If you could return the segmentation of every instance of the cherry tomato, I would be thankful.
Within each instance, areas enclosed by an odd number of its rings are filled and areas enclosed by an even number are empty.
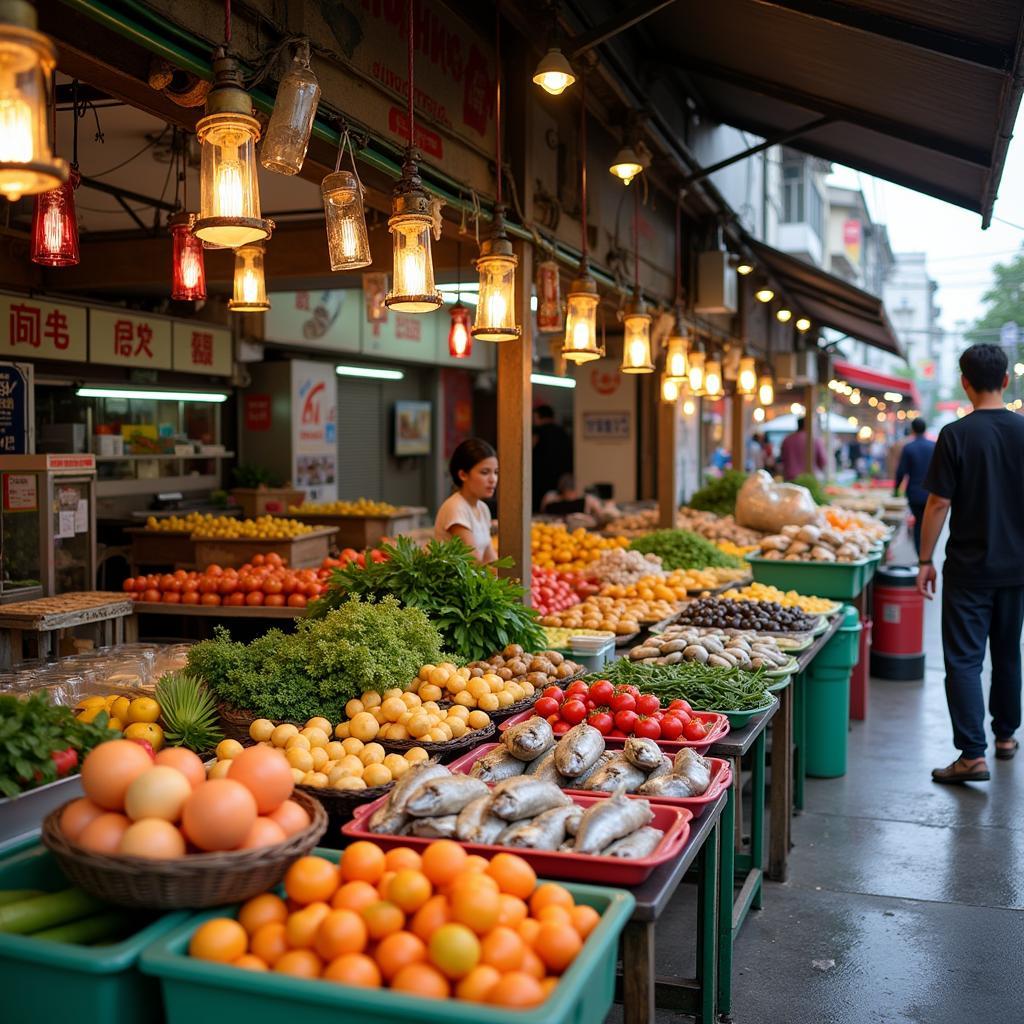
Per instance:
[[[560,703],[564,700],[565,694],[562,689],[554,685],[546,687],[543,691],[543,697],[553,699]]]
[[[616,693],[610,701],[610,706],[614,712],[627,711],[636,711],[636,701],[632,694],[626,693]]]
[[[260,606],[264,604],[264,595],[262,590],[252,590],[246,596],[246,605],[253,606]]]
[[[560,713],[563,720],[573,725],[577,724],[583,721],[587,714],[587,709],[585,704],[581,700],[572,699],[566,701],[561,707]]]
[[[645,738],[656,740],[660,738],[662,732],[660,723],[656,720],[652,718],[641,718],[637,723],[634,729],[634,735]]]
[[[553,726],[557,722],[562,721],[561,716],[557,713],[546,716],[546,720]]]
[[[570,684],[570,685],[565,691],[565,698],[567,698],[581,694],[586,695],[589,691],[587,684],[581,680],[577,680]]]
[[[661,733],[661,738],[668,740],[677,740],[683,734],[683,723],[679,718],[670,714],[663,717],[660,723]]]
[[[708,730],[703,721],[698,718],[691,718],[684,727],[683,732],[687,739],[693,741],[698,741],[705,738]]]
[[[181,599],[181,594],[179,590],[168,590],[163,592],[162,597],[162,603],[180,603]]]
[[[630,708],[626,708],[615,713],[614,719],[616,728],[626,735],[631,735],[638,721],[638,716],[635,711]]]
[[[534,709],[537,714],[547,718],[552,715],[557,715],[560,704],[552,698],[545,697],[541,697],[534,703]]]
[[[304,594],[296,593],[291,594],[288,598],[287,603],[289,607],[305,608],[307,604],[307,600]]]
[[[181,604],[199,604],[201,599],[199,591],[196,589],[189,589],[183,591],[181,595]]]
[[[588,724],[599,731],[602,735],[606,735],[613,729],[614,721],[611,714],[604,710],[596,711],[589,716],[587,720]]]
[[[220,605],[222,602],[220,595],[215,593],[208,592],[201,595],[201,604],[206,605],[211,605],[213,606]]]
[[[676,711],[681,710],[689,714],[692,710],[691,704],[683,699],[673,699],[667,708],[672,711]]]
[[[611,701],[614,695],[614,688],[611,683],[606,680],[600,680],[593,683],[589,688],[589,697],[598,705],[608,705]]]
[[[240,591],[236,591],[231,594],[224,597],[223,604],[227,606],[244,606],[246,595]]]
[[[638,713],[643,716],[653,716],[660,708],[660,703],[659,698],[652,694],[642,694],[636,701],[636,709]]]
[[[560,720],[552,725],[552,730],[555,735],[564,735],[571,727],[569,723],[562,720]]]

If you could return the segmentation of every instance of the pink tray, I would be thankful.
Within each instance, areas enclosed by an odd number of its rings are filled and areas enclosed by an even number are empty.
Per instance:
[[[634,885],[644,881],[654,869],[678,856],[689,838],[692,813],[686,808],[669,806],[651,801],[654,819],[649,824],[664,831],[665,835],[652,855],[642,859],[630,859],[551,851],[538,851],[485,844],[459,843],[469,851],[489,857],[499,852],[514,852],[530,863],[540,877],[617,885]],[[352,820],[341,827],[342,834],[353,839],[367,839],[386,849],[403,846],[423,848],[435,840],[419,837],[383,835],[370,832],[367,827],[368,818],[387,800],[387,796],[356,809]],[[603,798],[590,794],[572,794],[573,801],[585,808]]]
[[[685,798],[677,798],[653,796],[645,797],[639,794],[626,794],[627,797],[649,800],[651,804],[661,804],[688,809],[694,817],[700,816],[706,806],[716,800],[720,794],[728,789],[732,781],[731,766],[729,760],[711,757],[711,781],[707,790],[700,796]],[[454,774],[468,774],[474,763],[501,744],[495,743],[488,743],[475,748],[447,765]],[[569,796],[588,796],[602,798],[612,794],[584,790],[564,789]],[[622,749],[624,741],[617,739],[606,739],[607,749]]]
[[[729,733],[731,726],[727,716],[720,713],[696,711],[691,714],[705,722],[713,722],[714,726],[705,738],[699,741],[687,740],[670,740],[660,739],[655,741],[667,753],[674,753],[684,748],[690,748],[703,755],[715,743]],[[531,710],[527,710],[498,724],[499,731],[504,732],[511,726],[538,716]],[[606,742],[622,742],[617,738],[606,737]]]

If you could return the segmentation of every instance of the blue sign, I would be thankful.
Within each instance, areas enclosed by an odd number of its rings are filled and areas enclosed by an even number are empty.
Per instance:
[[[14,364],[0,363],[0,455],[27,454],[29,450],[29,430],[28,417],[30,405],[29,382],[26,372]]]

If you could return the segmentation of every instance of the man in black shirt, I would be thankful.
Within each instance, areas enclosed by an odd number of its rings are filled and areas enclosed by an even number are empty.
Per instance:
[[[998,759],[1012,759],[1019,745],[1014,735],[1021,722],[1021,630],[1024,623],[1024,418],[1005,409],[1002,394],[1008,384],[1007,357],[1001,347],[975,344],[960,356],[961,382],[974,411],[941,430],[924,484],[929,493],[923,519],[917,587],[929,600],[935,593],[936,572],[931,559],[948,512],[952,512],[943,573],[942,630],[947,696],[955,744],[962,755],[948,767],[933,770],[933,780],[946,784],[990,779],[986,760],[985,711],[981,680],[986,641],[991,645],[992,676],[989,704]]]
[[[926,423],[921,417],[912,421],[913,440],[905,444],[900,454],[895,478],[894,494],[898,495],[903,479],[907,480],[906,496],[914,521],[913,537],[916,551],[920,552],[921,542],[921,529],[924,510],[928,495],[924,483],[936,443],[926,438]]]

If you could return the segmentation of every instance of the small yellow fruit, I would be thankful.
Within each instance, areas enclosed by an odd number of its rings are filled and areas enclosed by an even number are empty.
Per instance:
[[[367,712],[360,712],[350,721],[350,731],[352,736],[365,742],[372,740],[377,736],[380,726],[374,717]]]
[[[467,725],[472,729],[482,729],[487,727],[490,723],[490,718],[484,711],[478,710],[474,710],[469,713]]]
[[[348,776],[338,779],[331,787],[337,790],[362,790],[368,788],[362,778],[352,776]]]
[[[124,726],[123,722],[117,717],[112,717],[108,719],[107,728],[119,732],[123,730]]]
[[[455,716],[451,716],[446,720],[446,724],[451,731],[452,739],[457,739],[465,735],[468,730],[467,723],[461,718]]]
[[[328,763],[329,759],[327,752],[323,747],[313,747],[311,754],[314,770],[318,771],[322,771],[325,765]]]
[[[299,749],[309,751],[312,749],[312,745],[308,737],[301,734],[298,734],[289,738],[284,747],[285,750]]]
[[[262,718],[254,720],[250,725],[249,730],[250,738],[259,742],[270,741],[274,731],[274,724],[268,719]]]
[[[347,752],[342,741],[335,740],[328,743],[325,749],[330,760],[337,760],[344,756]],[[361,741],[355,740],[355,742],[361,745]]]
[[[389,722],[396,722],[408,709],[404,702],[398,697],[389,697],[383,701],[381,708],[381,712],[385,720]]]
[[[131,723],[124,730],[124,738],[131,740],[144,740],[149,743],[153,749],[154,753],[159,752],[165,744],[164,730],[157,723]]]
[[[273,731],[271,737],[271,742],[278,747],[284,747],[289,739],[297,735],[299,731],[295,725],[290,723],[284,723],[277,726]]]
[[[360,699],[363,704],[365,710],[371,710],[376,707],[380,706],[382,702],[382,698],[381,694],[375,691],[367,691],[361,695]]]
[[[418,694],[410,692],[407,692],[402,695],[401,699],[408,709],[415,709],[421,705],[422,701]]]
[[[397,723],[391,723],[386,737],[381,737],[392,741],[405,740],[410,738],[410,733],[405,725]]]
[[[469,708],[475,707],[477,703],[477,699],[471,691],[467,690],[461,690],[454,695],[454,700],[457,705],[463,706]]]
[[[374,742],[366,745],[358,755],[361,761],[365,765],[379,763],[383,763],[386,755],[386,750],[378,743]]]
[[[312,748],[325,747],[329,740],[328,734],[319,728],[311,727],[307,727],[300,731],[300,736],[305,736],[309,741]]]
[[[306,773],[302,770],[293,767],[291,770],[294,782],[297,784],[301,784],[304,777]]]
[[[397,754],[387,754],[382,763],[391,773],[393,778],[398,779],[411,767],[410,763],[404,756]]]
[[[350,719],[354,718],[354,717],[365,710],[363,703],[357,699],[350,699],[345,706],[345,714]]]
[[[285,752],[285,756],[288,763],[291,767],[299,769],[305,772],[310,772],[314,770],[314,764],[311,752],[297,747],[293,747]]]
[[[308,786],[315,788],[326,788],[329,784],[328,778],[325,774],[318,772],[309,772],[304,778],[302,784]]]
[[[208,769],[207,779],[219,779],[226,778],[231,766],[231,760],[223,760],[215,763]]]
[[[392,782],[392,775],[389,769],[382,764],[370,764],[364,771],[362,778],[367,787],[372,787],[386,785]]]
[[[339,740],[347,739],[350,735],[349,724],[347,721],[339,723],[335,728],[334,735]]]

